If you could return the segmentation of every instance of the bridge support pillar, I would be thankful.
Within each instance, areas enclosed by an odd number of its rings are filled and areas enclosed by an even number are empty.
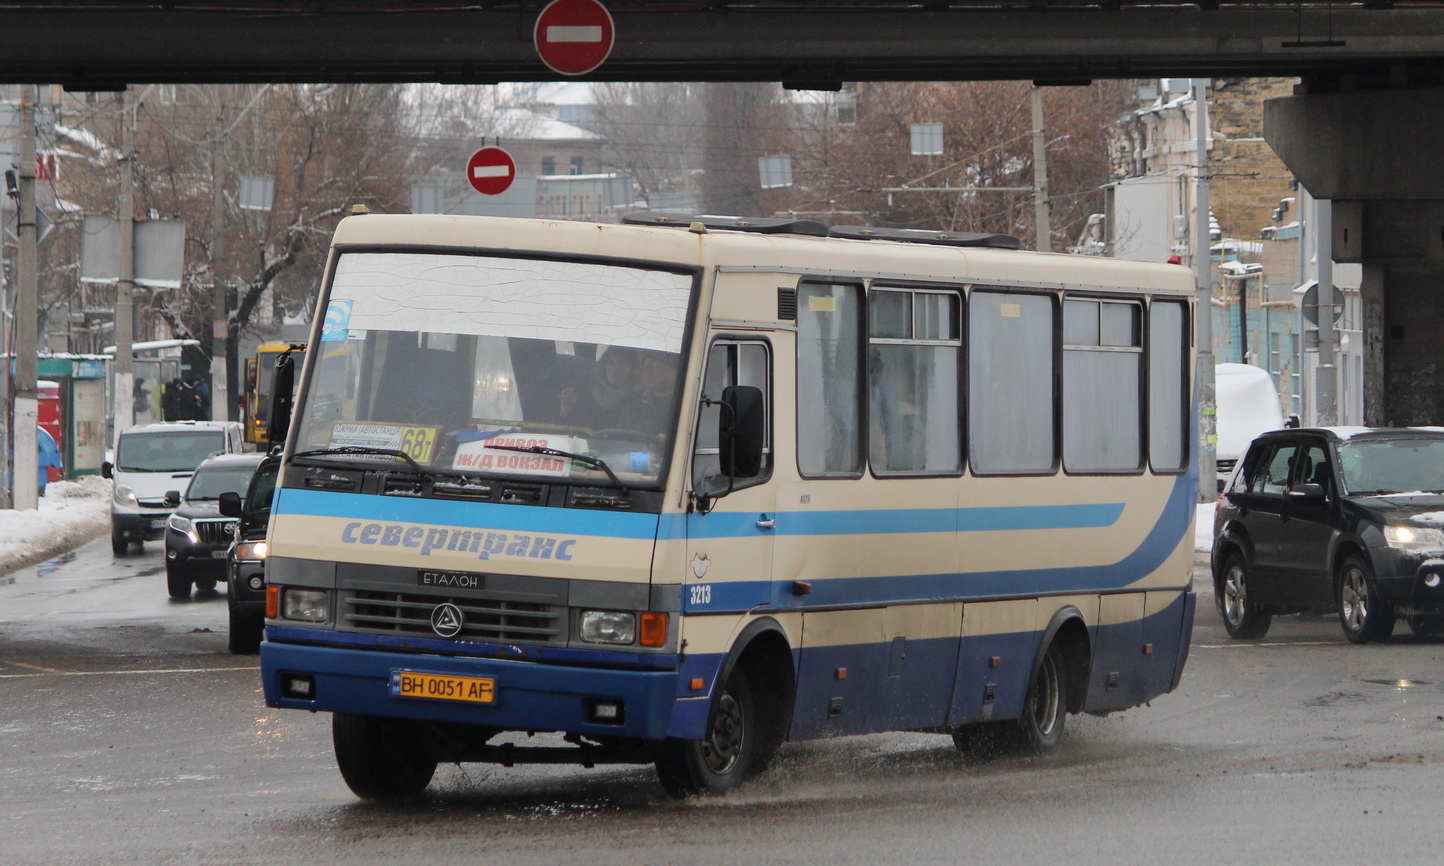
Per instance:
[[[1313,197],[1333,200],[1333,260],[1362,263],[1365,349],[1364,390],[1365,422],[1371,426],[1444,424],[1444,246],[1444,162],[1437,143],[1444,141],[1444,87],[1376,91],[1309,93],[1267,100],[1264,115],[1265,139]]]

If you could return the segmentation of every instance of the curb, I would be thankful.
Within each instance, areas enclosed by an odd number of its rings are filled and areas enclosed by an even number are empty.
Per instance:
[[[52,559],[104,535],[108,530],[108,514],[105,514],[101,523],[94,525],[82,525],[69,527],[58,534],[54,541],[43,547],[30,550],[24,553],[16,553],[8,556],[0,555],[0,576],[4,576],[23,568]]]

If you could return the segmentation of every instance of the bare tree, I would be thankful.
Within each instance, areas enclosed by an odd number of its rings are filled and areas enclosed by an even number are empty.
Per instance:
[[[702,170],[703,132],[705,118],[703,96],[708,86],[691,83],[598,83],[591,87],[595,99],[593,129],[607,139],[610,163],[636,183],[641,198],[651,202],[661,193],[697,193],[697,177]]]
[[[1032,191],[995,191],[999,187],[1032,187],[1033,168],[1028,82],[914,83],[858,84],[851,93],[856,106],[852,124],[842,127],[826,111],[805,116],[791,145],[799,185],[838,210],[852,211],[882,225],[1002,232],[1019,236],[1029,246],[1035,237]],[[1074,238],[1091,212],[1102,206],[1101,186],[1110,179],[1105,132],[1124,107],[1132,87],[1112,82],[1085,88],[1060,88],[1045,90],[1045,118],[1053,231],[1057,238]],[[939,122],[944,128],[944,153],[934,156],[913,156],[910,149],[911,127],[916,122]],[[949,191],[887,192],[907,188],[943,188]]]
[[[211,348],[212,289],[219,275],[226,288],[229,381],[237,381],[236,345],[243,332],[270,338],[286,316],[307,319],[325,254],[325,241],[338,219],[355,203],[393,210],[402,199],[402,162],[395,119],[400,112],[400,87],[388,85],[325,86],[269,85],[261,86],[197,86],[149,88],[140,93],[134,140],[137,216],[183,220],[187,227],[186,267],[178,289],[143,290],[137,294],[138,321],[159,320],[173,335],[197,338],[208,356]],[[89,212],[110,212],[115,205],[117,157],[113,154],[80,160],[62,183],[65,197]],[[98,142],[119,142],[122,117],[114,101],[74,109],[80,126]],[[243,209],[237,195],[241,177],[271,178],[275,190],[269,210]],[[214,240],[224,236],[224,262],[217,261]],[[220,225],[216,225],[215,195],[221,195]]]
[[[757,158],[776,152],[788,138],[791,113],[781,98],[781,90],[774,84],[743,82],[707,84],[703,92],[706,111],[704,170],[701,190],[706,208],[716,214],[755,214],[771,212],[786,201],[787,193],[765,193],[760,187]]]

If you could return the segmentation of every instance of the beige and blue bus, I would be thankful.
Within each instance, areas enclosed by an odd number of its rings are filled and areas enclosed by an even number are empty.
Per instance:
[[[363,799],[406,798],[426,789],[439,762],[651,763],[670,795],[720,794],[765,769],[784,742],[903,729],[951,735],[961,750],[1053,750],[1070,714],[1122,711],[1175,689],[1185,665],[1195,605],[1190,573],[1198,479],[1194,459],[1193,277],[1181,266],[1025,252],[1011,236],[822,225],[813,221],[646,215],[611,224],[457,216],[361,214],[337,228],[304,366],[271,517],[262,669],[268,706],[331,713],[336,760],[347,784]]]

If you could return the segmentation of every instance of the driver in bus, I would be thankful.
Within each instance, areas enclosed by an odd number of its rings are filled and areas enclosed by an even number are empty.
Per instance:
[[[643,352],[640,366],[641,374],[641,385],[635,396],[627,406],[625,413],[626,426],[644,433],[661,435],[672,415],[677,376],[677,355],[654,351]]]

